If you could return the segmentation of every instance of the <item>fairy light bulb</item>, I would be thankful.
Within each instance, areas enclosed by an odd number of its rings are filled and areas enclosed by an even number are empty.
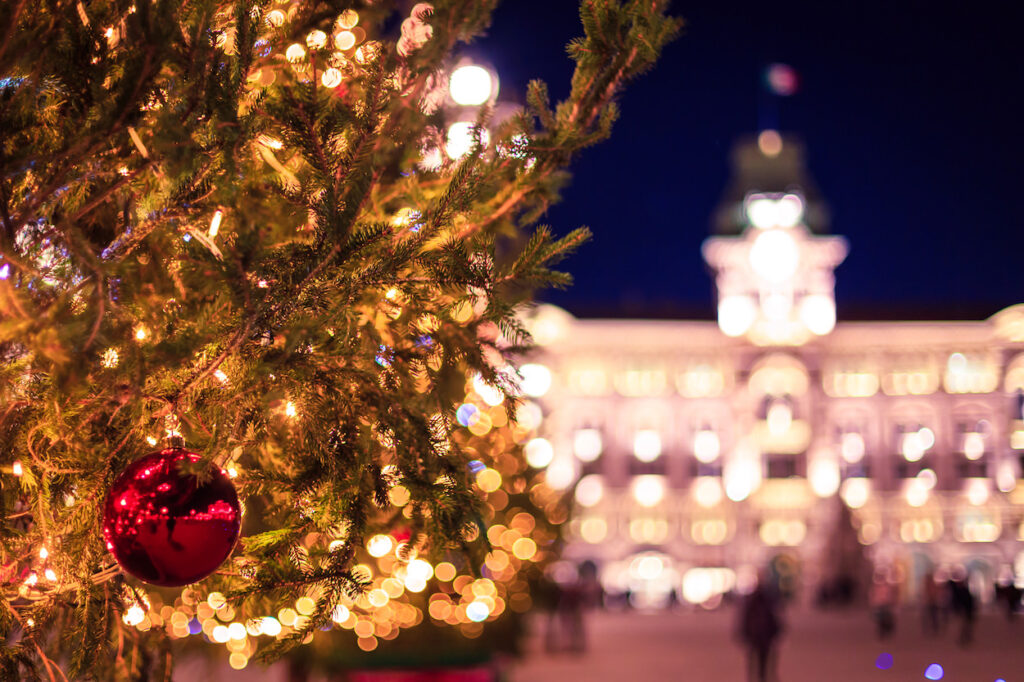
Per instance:
[[[23,466],[20,460],[15,460],[12,464],[12,474],[17,477],[21,477],[24,473]]]
[[[215,212],[211,220],[208,233],[210,237],[215,237],[218,233],[223,217],[223,211],[219,209],[215,211]]]
[[[44,572],[45,578],[51,582],[57,582],[57,577],[56,572],[51,568],[46,568]]]
[[[148,332],[145,327],[140,325],[135,330],[134,335],[136,340],[140,341],[144,341],[148,336]]]
[[[343,78],[341,72],[338,68],[330,67],[321,75],[321,82],[324,87],[329,88],[337,88],[341,83]]]
[[[39,558],[44,561],[48,558],[49,554],[49,553],[48,549],[44,546],[39,551]]]
[[[296,417],[297,413],[297,409],[295,405],[292,401],[287,401],[285,408],[285,413],[287,417],[292,418]]]
[[[321,49],[327,44],[327,37],[326,33],[320,30],[315,30],[306,35],[306,45],[311,49]]]
[[[306,57],[306,52],[302,45],[298,43],[294,43],[288,47],[285,54],[286,58],[289,62],[296,63],[301,61]]]

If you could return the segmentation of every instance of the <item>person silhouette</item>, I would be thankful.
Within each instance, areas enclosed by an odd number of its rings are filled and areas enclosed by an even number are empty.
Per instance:
[[[775,645],[784,628],[780,618],[778,597],[767,571],[763,570],[758,573],[757,587],[745,597],[740,606],[740,621],[739,634],[748,651],[748,679],[752,682],[767,682],[771,679],[775,679]]]

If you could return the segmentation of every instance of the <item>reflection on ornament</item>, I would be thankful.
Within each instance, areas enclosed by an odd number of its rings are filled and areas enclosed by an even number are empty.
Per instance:
[[[235,488],[225,473],[215,469],[201,483],[198,476],[182,471],[181,463],[200,461],[199,455],[176,447],[149,454],[134,462],[114,481],[104,506],[103,534],[107,547],[125,571],[148,583],[165,586],[181,586],[198,581],[215,571],[231,552],[239,536],[241,520],[241,509]]]

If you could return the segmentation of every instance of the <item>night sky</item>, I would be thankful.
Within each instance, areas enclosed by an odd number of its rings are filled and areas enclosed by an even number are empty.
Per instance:
[[[838,318],[980,319],[1024,299],[1024,194],[1020,164],[1024,157],[1024,134],[1020,90],[1024,85],[1024,59],[1019,37],[1022,15],[1010,11],[1013,2],[819,2],[674,2],[673,11],[687,20],[684,34],[666,50],[657,68],[632,84],[621,99],[622,116],[610,140],[583,153],[573,164],[574,181],[544,220],[562,234],[582,224],[592,228],[596,238],[564,264],[577,280],[569,291],[543,294],[544,298],[582,316],[714,318],[712,281],[700,255],[700,243],[709,234],[711,213],[727,183],[729,150],[736,139],[768,126],[801,136],[807,147],[809,168],[831,209],[833,233],[848,237],[851,253],[837,271]],[[493,62],[501,77],[502,99],[519,97],[530,77],[546,79],[554,97],[565,97],[572,68],[563,44],[581,32],[574,0],[506,0],[497,10],[489,36],[470,47]],[[766,66],[774,62],[790,64],[801,76],[799,93],[784,99],[770,97],[761,83]]]

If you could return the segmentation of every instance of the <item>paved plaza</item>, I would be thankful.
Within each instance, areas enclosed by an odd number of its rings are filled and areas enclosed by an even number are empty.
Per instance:
[[[895,635],[883,643],[875,638],[872,623],[865,609],[836,613],[805,611],[788,614],[788,629],[781,648],[778,682],[895,682],[926,681],[925,672],[935,662],[942,667],[942,682],[1024,682],[1024,617],[1012,623],[995,614],[983,614],[978,621],[974,643],[966,648],[958,647],[953,627],[934,639],[923,637],[917,612],[909,611],[900,615]],[[546,655],[540,631],[528,641],[529,656],[511,668],[510,682],[641,682],[679,681],[696,682],[746,682],[745,654],[733,638],[734,612],[725,609],[714,612],[622,613],[594,613],[589,617],[588,648],[585,654]],[[890,669],[881,670],[874,664],[882,652],[893,656]]]

